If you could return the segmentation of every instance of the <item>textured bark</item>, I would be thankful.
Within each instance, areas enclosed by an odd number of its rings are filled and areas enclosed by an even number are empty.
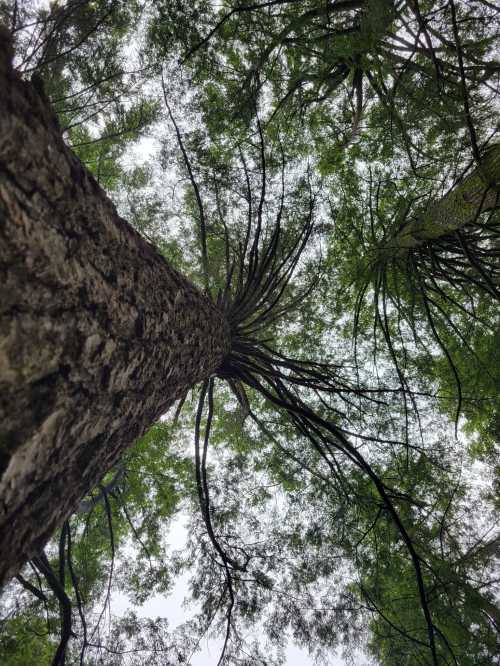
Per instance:
[[[418,218],[407,223],[391,238],[385,241],[381,251],[385,260],[405,254],[409,250],[420,246],[427,242],[454,232],[475,221],[481,212],[489,211],[497,207],[500,202],[499,190],[500,180],[500,145],[494,145],[484,155],[480,167],[478,167],[444,197],[428,206]]]
[[[55,528],[77,507],[80,499],[116,463],[124,449],[132,444],[187,388],[214,373],[230,349],[228,326],[215,305],[176,271],[120,217],[100,187],[62,141],[57,122],[39,91],[13,73],[2,33],[0,36],[0,583],[15,575],[26,560],[39,552]]]

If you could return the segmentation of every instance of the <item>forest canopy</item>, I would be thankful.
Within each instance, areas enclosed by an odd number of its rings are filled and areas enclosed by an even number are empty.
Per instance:
[[[1,38],[12,43],[14,69],[57,115],[57,132],[129,224],[205,297],[224,320],[231,346],[219,367],[190,388],[101,475],[44,546],[3,589],[0,599],[0,662],[5,665],[195,665],[208,638],[217,648],[214,665],[286,665],[288,645],[300,646],[314,663],[377,664],[381,666],[489,666],[500,663],[499,403],[500,183],[498,8],[487,0],[271,0],[263,2],[187,0],[68,0],[48,3],[0,1]],[[170,595],[181,580],[191,602],[181,623],[147,615],[148,603]],[[174,545],[181,524],[185,542]]]

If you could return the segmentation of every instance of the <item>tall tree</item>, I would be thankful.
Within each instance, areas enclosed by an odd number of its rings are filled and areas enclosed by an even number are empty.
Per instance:
[[[289,205],[289,185],[298,171],[285,169],[285,153],[296,149],[291,144],[294,137],[298,136],[297,130],[282,135],[280,130],[270,127],[268,134],[276,143],[267,145],[266,130],[259,116],[266,107],[255,102],[266,100],[268,91],[265,87],[257,91],[248,104],[244,104],[245,116],[234,130],[227,121],[231,118],[226,106],[223,114],[205,102],[205,116],[212,134],[218,137],[224,122],[230,139],[224,136],[216,146],[200,131],[193,133],[194,141],[189,141],[175,122],[176,111],[171,109],[168,91],[164,88],[167,114],[174,125],[184,172],[191,185],[191,192],[184,197],[184,207],[196,221],[196,232],[193,244],[191,232],[182,245],[184,266],[192,259],[193,266],[189,274],[204,286],[207,299],[205,303],[215,323],[229,322],[231,340],[222,363],[211,368],[204,377],[200,371],[199,380],[204,378],[194,419],[195,439],[195,497],[199,506],[198,523],[203,536],[192,546],[205,557],[196,582],[196,589],[203,595],[207,626],[215,616],[226,638],[220,661],[237,659],[243,645],[238,625],[257,616],[260,602],[273,597],[273,582],[269,574],[276,577],[278,568],[270,562],[270,554],[279,552],[280,544],[257,544],[238,540],[237,535],[242,518],[238,511],[236,488],[247,480],[248,471],[246,465],[249,458],[242,455],[231,457],[220,482],[212,475],[209,463],[214,443],[222,436],[226,447],[234,438],[245,453],[245,446],[258,448],[259,442],[256,431],[272,442],[272,456],[268,447],[259,464],[274,473],[287,492],[309,483],[308,473],[317,482],[318,494],[328,496],[323,504],[316,498],[319,515],[336,514],[340,529],[322,530],[313,512],[307,510],[307,500],[314,498],[304,493],[301,511],[313,521],[314,529],[309,529],[298,511],[287,514],[296,528],[279,536],[292,554],[289,564],[290,577],[283,587],[295,586],[297,594],[294,600],[279,592],[276,596],[285,606],[283,614],[274,610],[269,624],[278,627],[289,627],[309,645],[315,640],[325,645],[334,645],[337,637],[327,630],[329,625],[341,633],[349,602],[359,610],[360,604],[369,607],[369,612],[377,613],[378,606],[382,625],[395,646],[399,629],[418,640],[423,657],[435,663],[445,654],[445,659],[453,658],[454,626],[446,621],[439,605],[435,603],[436,593],[427,566],[433,558],[441,568],[442,563],[428,543],[433,536],[419,530],[415,524],[416,488],[413,484],[405,493],[406,472],[412,471],[411,479],[418,483],[415,468],[411,466],[410,453],[422,450],[414,444],[391,436],[391,426],[374,426],[373,414],[380,409],[382,422],[389,421],[388,410],[398,419],[402,416],[395,406],[402,389],[385,386],[383,390],[367,382],[361,387],[353,379],[360,366],[355,367],[351,373],[345,372],[339,359],[339,348],[334,349],[326,327],[336,325],[332,318],[332,305],[321,289],[315,292],[316,303],[311,303],[309,293],[314,284],[305,279],[301,268],[305,266],[315,275],[318,271],[313,259],[315,247],[314,238],[325,239],[320,225],[313,227],[312,218],[321,214],[321,208],[316,204],[319,197],[310,171],[300,178],[293,206]],[[313,561],[318,564],[318,570],[331,578],[334,574],[331,561],[327,563],[315,549],[322,541],[328,543],[330,554],[348,543],[344,533],[347,524],[360,534],[358,539],[366,548],[371,534],[386,536],[395,533],[394,542],[401,546],[393,563],[404,578],[404,584],[391,586],[391,580],[382,567],[368,570],[364,587],[371,585],[370,574],[374,569],[380,586],[373,585],[368,592],[375,604],[371,606],[363,596],[357,603],[352,590],[347,590],[342,604],[320,620],[313,608],[302,613],[300,603],[306,599],[311,606],[313,593],[300,594],[300,586],[315,582],[319,591],[322,581],[315,577]],[[44,594],[49,587],[54,597],[51,611],[58,620],[61,634],[55,657],[63,661],[65,651],[71,646],[68,604],[73,602],[80,611],[77,587],[66,569],[72,559],[70,543],[74,544],[71,524],[63,523],[57,545],[48,548],[46,559],[41,553],[31,559],[43,585],[30,575],[25,582]],[[73,267],[72,258],[76,258],[79,270],[85,266],[92,279],[96,266],[103,274],[103,280],[92,282],[96,290],[104,291],[103,282],[111,281],[116,290],[111,289],[110,305],[104,305],[97,297],[99,307],[89,317],[97,316],[100,333],[106,334],[110,318],[104,324],[100,315],[116,301],[135,308],[134,296],[128,292],[122,297],[121,288],[134,283],[123,260],[115,282],[113,275],[114,257],[99,253],[97,236],[91,244],[86,242],[86,230],[95,226],[88,225],[82,210],[85,201],[77,196],[77,213],[80,217],[80,226],[75,227],[83,249],[91,252],[84,258],[74,242],[68,253],[68,266]],[[113,526],[113,510],[118,502],[115,496],[115,481],[121,477],[119,468],[109,477],[105,478],[93,494],[94,500],[100,507],[100,528],[109,531],[111,562],[110,569],[112,573],[115,548],[123,531],[124,519]],[[334,3],[337,8],[349,4],[351,11],[344,14],[347,31],[346,48],[356,51],[356,45],[349,35],[349,26],[358,37],[360,24],[364,22],[364,35],[367,23],[366,6],[374,7],[380,3]],[[393,608],[390,601],[403,587],[406,594],[419,602],[416,617],[406,617],[404,628],[393,622],[398,616],[397,603]],[[239,417],[238,424],[245,420],[252,425],[246,435],[237,434],[242,427],[218,431],[217,398],[222,398],[224,407],[220,407],[222,422],[228,420],[227,407],[236,401]],[[85,380],[75,386],[73,369],[65,386],[56,382],[66,380],[67,364],[63,362],[61,372],[53,371],[56,388],[80,390]],[[104,405],[115,387],[112,382],[113,372],[112,368],[97,392]],[[345,259],[347,269],[354,263],[353,256],[346,257],[336,244],[330,260],[330,269]],[[135,350],[144,331],[139,323],[139,330],[128,334],[126,344]],[[343,280],[337,286],[335,297],[341,315],[343,292],[352,291],[346,288],[347,281]],[[124,250],[116,251],[115,237],[109,233],[103,240],[121,262]],[[72,585],[65,597],[53,582],[54,571],[67,586]],[[369,80],[370,66],[363,62],[363,71],[356,81],[366,85]],[[288,2],[269,3],[269,14],[281,6],[294,9],[294,3]],[[305,58],[307,35],[303,32],[298,60]],[[120,376],[130,378],[130,388],[138,377],[128,368]],[[99,413],[99,425],[104,426],[112,410],[105,407],[106,414]],[[209,93],[217,88],[220,72],[206,86]],[[90,424],[91,397],[86,394],[81,402],[87,409]],[[362,153],[358,145],[349,147],[348,156],[354,158]],[[321,22],[312,21],[307,29],[311,32],[325,28]],[[257,492],[245,486],[245,496],[263,497],[264,491]],[[421,160],[431,153],[421,143],[417,152]],[[352,220],[358,220],[355,209],[347,219],[347,229],[353,229]],[[62,354],[69,357],[75,369],[79,360],[64,348]],[[338,150],[333,159],[335,172],[343,160]],[[378,37],[363,55],[373,58],[371,48],[377,49]],[[378,239],[386,231],[381,221],[380,229],[375,229],[374,235]],[[150,387],[143,382],[140,388],[143,401]],[[419,47],[424,29],[419,22],[422,33],[417,29],[416,43]],[[94,387],[103,377],[98,373],[90,378]],[[238,5],[225,24],[244,9]],[[396,104],[389,104],[390,114],[384,116],[394,118]],[[484,234],[479,240],[478,249],[484,252],[485,240]],[[434,16],[442,17],[440,11],[425,17],[423,26]],[[161,361],[154,379],[155,384],[164,368]],[[395,221],[407,223],[410,218],[403,213]],[[355,87],[358,103],[366,92]],[[381,515],[389,526],[386,532],[380,527]],[[129,623],[138,634],[139,643],[141,631],[137,623]],[[144,284],[139,290],[146,302],[148,295]],[[359,522],[353,519],[348,510],[351,503]],[[408,189],[401,210],[408,210]],[[390,335],[400,325],[392,321],[389,330]],[[339,271],[331,270],[330,285],[336,278]],[[377,79],[379,84],[385,83],[385,75],[382,71]],[[87,187],[92,180],[83,175],[83,187]],[[145,351],[157,355],[152,342]],[[80,505],[84,511],[92,500],[86,499]],[[249,531],[257,529],[258,521],[254,518]],[[427,173],[432,175],[439,167],[435,163]],[[419,328],[422,317],[412,323],[415,330]],[[378,314],[382,318],[392,315],[381,309]],[[400,3],[398,8],[408,10],[410,3]],[[56,194],[43,186],[44,193],[51,197]],[[394,377],[388,372],[385,376],[390,386]],[[401,297],[397,302],[402,312],[405,300]],[[440,255],[450,264],[449,257],[446,250]],[[234,52],[225,62],[234,65]],[[396,79],[405,79],[403,66]],[[115,400],[113,410],[122,410],[119,402]],[[374,631],[381,635],[379,624],[373,623]],[[143,227],[144,218],[132,211]],[[433,57],[428,52],[425,56],[428,66]],[[293,314],[298,304],[302,310],[299,316]],[[381,107],[373,104],[375,118]],[[144,271],[145,279],[152,277],[152,271]],[[408,345],[405,351],[409,356],[414,348]],[[120,383],[120,400],[126,391]],[[374,133],[368,141],[373,143],[378,140]],[[73,178],[67,178],[62,184],[70,185]],[[272,179],[276,174],[275,183],[279,186],[273,190]],[[65,200],[58,190],[57,202]],[[423,211],[416,205],[411,214]],[[288,41],[276,48],[287,49]],[[238,46],[236,60],[243,53]],[[282,104],[273,118],[279,118]],[[353,249],[359,255],[360,242]],[[455,583],[451,582],[447,589],[455,589]],[[490,229],[489,219],[482,228]],[[305,335],[304,328],[310,329],[310,336]],[[478,81],[476,74],[467,80]],[[411,160],[414,156],[404,145]],[[140,269],[141,261],[135,261],[135,266]],[[112,330],[113,341],[119,336]],[[339,48],[332,55],[338,59]],[[97,262],[90,259],[94,254],[98,257]],[[75,299],[70,303],[75,313]],[[251,594],[252,586],[260,592]],[[445,242],[449,249],[450,239],[446,237]],[[72,225],[75,218],[67,214]],[[113,429],[117,417],[113,412]],[[425,523],[426,511],[420,516]],[[377,56],[377,67],[383,61]],[[65,220],[64,232],[70,226]],[[144,252],[144,258],[155,256]],[[162,646],[167,643],[162,633]],[[55,254],[53,266],[60,256]],[[86,318],[85,325],[94,325]],[[388,24],[382,29],[393,30]],[[375,150],[373,154],[380,158],[380,153]],[[408,133],[401,132],[404,141]],[[75,163],[70,160],[75,175]],[[400,477],[394,467],[403,472]],[[395,152],[388,157],[401,156]],[[161,308],[163,301],[160,297],[158,303]],[[348,60],[344,53],[340,60]],[[90,258],[88,268],[84,260]],[[465,101],[459,98],[459,107]],[[266,9],[258,6],[259,13]],[[102,254],[107,257],[105,266]],[[358,319],[366,318],[363,312]],[[132,237],[142,247],[133,233]],[[134,326],[139,318],[134,316]],[[193,151],[197,154],[193,162]],[[197,363],[202,359],[201,351]]]
[[[305,297],[287,288],[311,234],[314,197],[310,182],[304,183],[310,203],[291,238],[283,232],[284,192],[279,196],[277,214],[271,226],[266,225],[267,160],[262,133],[257,125],[262,179],[255,209],[248,189],[246,233],[232,261],[230,253],[224,282],[213,303],[168,267],[167,263],[120,220],[98,186],[63,145],[53,117],[36,91],[13,73],[5,53],[2,72],[8,99],[0,116],[5,127],[2,158],[6,166],[2,192],[7,254],[2,264],[8,269],[9,300],[5,309],[9,334],[3,346],[4,408],[4,472],[2,477],[4,578],[16,572],[25,559],[40,549],[53,527],[63,521],[89,486],[103,476],[125,447],[191,385],[203,379],[195,426],[195,470],[201,512],[213,549],[225,573],[227,630],[221,661],[232,634],[232,615],[235,603],[234,575],[246,571],[245,559],[221,542],[213,527],[206,463],[214,403],[214,373],[230,385],[243,406],[248,403],[243,384],[283,411],[335,474],[336,454],[346,459],[365,475],[383,503],[401,535],[411,563],[428,634],[428,645],[433,663],[437,663],[436,632],[429,609],[420,560],[395,504],[394,493],[331,417],[308,404],[307,393],[313,391],[327,396],[341,393],[345,384],[334,365],[290,357],[269,345],[268,328]],[[180,132],[176,132],[198,205],[201,266],[208,294],[210,289],[205,211]],[[7,549],[6,523],[14,524],[15,539]],[[54,287],[65,291],[54,310]],[[50,577],[47,562],[41,558],[37,565]],[[201,419],[206,406],[208,410],[203,435]],[[225,237],[226,249],[231,251],[231,235]],[[98,399],[97,413],[91,409]]]
[[[0,110],[2,175],[1,194],[2,236],[2,282],[1,431],[2,489],[1,540],[2,582],[15,573],[26,559],[35,555],[53,531],[118,459],[123,449],[134,442],[186,389],[218,369],[229,350],[229,328],[219,311],[202,293],[182,277],[120,217],[102,190],[62,141],[56,118],[32,85],[23,82],[12,70],[6,41],[2,42],[1,72],[3,93]]]
[[[409,221],[399,219],[395,221],[400,228],[387,233],[380,249],[380,261],[391,260],[411,249],[417,248],[443,236],[447,236],[484,218],[481,213],[493,211],[499,206],[498,184],[500,180],[500,146],[495,145],[486,149],[478,166],[439,200],[428,204],[415,219]]]

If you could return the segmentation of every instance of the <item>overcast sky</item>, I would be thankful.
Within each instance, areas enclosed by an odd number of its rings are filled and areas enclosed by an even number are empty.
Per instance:
[[[161,617],[167,619],[171,630],[188,619],[193,612],[193,607],[187,608],[183,606],[184,599],[189,596],[188,584],[189,573],[179,577],[169,597],[159,596],[154,596],[141,607],[132,607],[128,602],[125,596],[119,593],[114,593],[112,600],[112,612],[120,616],[128,609],[133,609],[138,616],[153,618]],[[201,644],[201,651],[193,657],[189,666],[216,666],[222,646],[222,641],[212,641],[204,640]],[[186,540],[186,532],[182,517],[173,522],[168,535],[168,541],[173,551],[182,548]],[[306,652],[290,643],[286,653],[286,666],[313,666],[313,661]],[[339,656],[331,655],[328,666],[346,666],[346,662]]]
[[[180,624],[187,619],[190,611],[182,606],[184,598],[188,595],[188,576],[182,576],[177,582],[172,593],[168,597],[156,596],[149,600],[144,606],[134,609],[138,616],[151,618],[162,617],[167,619],[171,629]],[[216,666],[221,651],[222,641],[212,641],[204,640],[201,644],[201,651],[193,657],[189,666]],[[306,652],[293,645],[289,645],[286,654],[287,659],[286,666],[313,666],[313,662]],[[122,614],[127,608],[126,600],[121,594],[113,595],[113,612]],[[346,666],[346,662],[338,656],[332,655],[329,661],[330,666]]]

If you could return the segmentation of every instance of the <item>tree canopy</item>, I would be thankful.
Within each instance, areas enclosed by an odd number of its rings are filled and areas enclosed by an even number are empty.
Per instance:
[[[7,666],[29,664],[190,664],[206,636],[220,641],[217,664],[286,664],[286,646],[293,641],[320,662],[339,650],[348,664],[487,666],[499,662],[500,615],[498,581],[499,440],[498,351],[500,153],[498,118],[497,8],[485,0],[336,0],[273,0],[266,2],[68,0],[49,4],[1,2],[0,17],[14,44],[16,70],[38,87],[56,113],[64,139],[110,195],[129,222],[219,307],[230,327],[232,348],[219,370],[186,395],[130,449],[5,590],[0,600],[0,657]],[[178,579],[188,576],[192,610],[183,624],[170,628],[167,618],[143,618],[136,610],[157,595],[169,595]],[[188,527],[184,550],[169,547],[169,528],[181,519]],[[122,594],[135,610],[119,615],[112,600]]]

